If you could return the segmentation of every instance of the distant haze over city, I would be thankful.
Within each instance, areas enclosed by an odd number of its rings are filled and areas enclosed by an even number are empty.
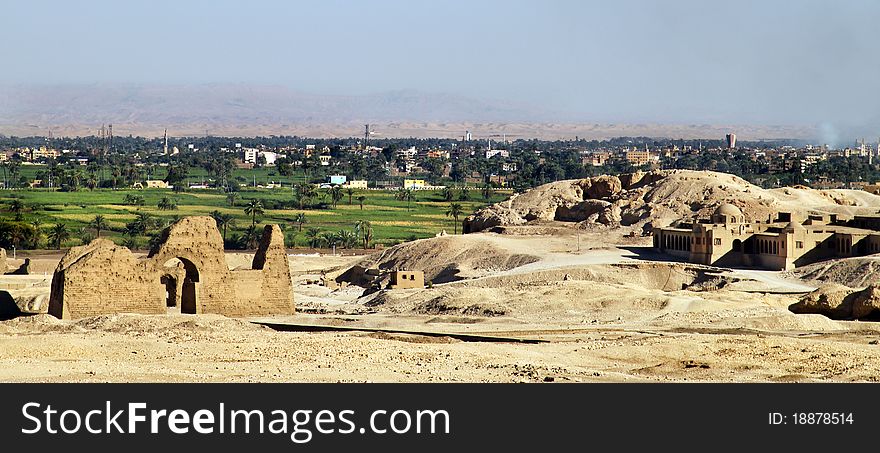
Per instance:
[[[101,125],[113,124],[117,135],[161,136],[167,128],[171,135],[253,136],[258,135],[294,135],[315,137],[360,136],[364,125],[370,123],[377,138],[406,137],[459,137],[469,130],[478,136],[495,135],[510,138],[568,139],[578,137],[600,139],[621,136],[657,136],[683,138],[722,138],[724,133],[736,130],[742,138],[812,138],[816,132],[812,127],[781,126],[640,123],[585,123],[569,112],[559,112],[519,103],[473,98],[450,94],[424,93],[411,90],[352,96],[317,95],[294,91],[280,86],[229,84],[175,85],[139,85],[91,84],[90,85],[0,86],[0,133],[23,136],[38,135],[92,135]]]
[[[409,2],[388,0],[371,2],[154,2],[126,5],[107,1],[17,3],[4,6],[4,25],[0,30],[0,53],[5,69],[0,75],[0,134],[87,134],[111,122],[119,132],[157,136],[167,127],[176,134],[242,134],[359,135],[358,123],[376,123],[387,136],[459,136],[468,128],[534,138],[596,138],[633,134],[670,137],[717,137],[728,130],[746,139],[803,138],[838,146],[862,137],[874,142],[880,134],[880,94],[875,85],[880,66],[880,41],[875,38],[880,2],[774,1],[711,2],[697,1],[546,2],[452,1],[414,6]]]

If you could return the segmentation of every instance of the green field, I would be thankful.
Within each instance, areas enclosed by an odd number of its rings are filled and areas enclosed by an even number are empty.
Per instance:
[[[254,181],[258,185],[264,185],[270,182],[280,182],[286,186],[295,183],[303,182],[304,176],[302,170],[294,170],[290,176],[280,176],[275,167],[257,167],[252,169],[242,168],[236,168],[232,171],[231,180],[239,184],[254,185]],[[29,181],[37,178],[48,169],[46,165],[37,164],[33,165],[21,165],[20,170],[20,175]],[[213,180],[214,176],[201,167],[189,167],[186,183],[198,183],[205,180]],[[159,166],[144,167],[146,179],[163,179],[167,174],[167,168]],[[105,168],[103,180],[107,178],[109,174]],[[80,167],[85,171],[86,167]]]
[[[416,238],[432,237],[443,229],[452,235],[454,222],[446,213],[451,203],[461,203],[464,212],[459,219],[459,234],[461,220],[478,208],[507,198],[508,194],[497,190],[488,201],[484,199],[478,190],[470,190],[470,200],[464,201],[454,200],[450,202],[444,201],[440,193],[431,191],[417,191],[415,201],[409,202],[395,199],[394,191],[374,190],[358,190],[350,205],[347,194],[334,209],[330,203],[330,197],[326,197],[322,207],[302,210],[297,209],[291,189],[261,189],[243,188],[234,206],[229,203],[225,194],[216,190],[195,190],[179,193],[164,189],[84,190],[73,192],[62,192],[41,189],[0,190],[0,220],[13,221],[14,213],[9,209],[13,200],[18,199],[24,204],[21,221],[29,224],[38,223],[42,236],[41,248],[50,248],[45,234],[57,223],[64,223],[72,235],[62,246],[67,247],[81,244],[95,233],[88,225],[98,215],[103,215],[111,229],[100,234],[122,245],[126,224],[132,221],[139,212],[147,213],[163,224],[183,216],[210,215],[214,210],[233,215],[235,220],[227,233],[228,238],[245,231],[251,224],[251,217],[245,214],[244,206],[250,199],[260,199],[266,207],[265,213],[257,218],[257,225],[277,223],[284,229],[288,246],[307,247],[307,229],[317,228],[322,232],[334,233],[343,230],[352,230],[358,220],[370,220],[373,230],[373,243],[389,245]],[[123,201],[130,193],[144,198],[143,206],[125,205]],[[166,197],[174,201],[178,208],[171,210],[160,210],[157,206],[160,200]],[[301,233],[293,218],[300,212],[305,214],[306,220]],[[136,239],[140,247],[146,247],[150,237],[159,231],[153,231]],[[361,195],[366,197],[362,210],[357,199]],[[271,209],[281,203],[287,205],[282,209]]]

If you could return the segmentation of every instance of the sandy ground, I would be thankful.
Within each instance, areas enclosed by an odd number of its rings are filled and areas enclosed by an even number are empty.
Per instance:
[[[245,320],[209,315],[150,316],[123,314],[62,321],[46,315],[26,316],[0,322],[0,381],[175,382],[223,382],[227,381],[392,382],[454,381],[477,382],[689,381],[875,381],[880,374],[880,324],[833,320],[817,315],[794,315],[786,308],[816,284],[789,273],[719,269],[665,261],[665,257],[652,255],[638,240],[618,247],[602,246],[602,235],[538,237],[471,234],[468,241],[486,241],[510,252],[533,254],[541,259],[510,270],[469,268],[469,278],[419,290],[394,290],[362,296],[363,289],[353,286],[331,289],[319,284],[321,273],[332,273],[358,257],[290,256],[298,315]],[[14,291],[37,291],[49,282],[40,274],[0,277],[0,286]],[[352,330],[306,332],[275,330],[250,321],[343,328]],[[229,266],[248,265],[251,255],[228,254]],[[488,342],[459,334],[498,337],[509,341]],[[699,282],[724,280],[720,289]],[[51,268],[52,256],[39,266]]]

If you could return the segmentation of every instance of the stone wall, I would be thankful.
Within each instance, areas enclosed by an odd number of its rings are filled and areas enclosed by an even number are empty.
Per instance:
[[[276,225],[266,226],[251,269],[230,271],[226,262],[222,239],[213,219],[209,217],[186,217],[164,231],[162,240],[145,259],[139,260],[126,248],[118,246],[105,239],[97,239],[88,245],[72,248],[62,259],[53,276],[49,313],[60,318],[74,318],[120,312],[158,314],[167,312],[166,288],[173,290],[170,302],[184,313],[211,313],[229,316],[252,316],[294,313],[291,279],[281,229]]]
[[[160,314],[166,312],[161,287],[154,284],[145,262],[139,261],[127,248],[118,246],[106,239],[96,239],[87,245],[73,248],[63,257],[56,270],[53,277],[48,313],[62,319],[78,318],[102,314],[123,312],[149,314]]]
[[[183,262],[188,274],[195,284],[197,299],[194,313],[212,313],[236,316],[234,308],[236,301],[234,297],[235,292],[232,278],[226,262],[222,238],[214,220],[209,217],[186,217],[169,227],[163,234],[163,241],[149,253],[147,259],[157,279],[166,272],[168,264],[174,263],[175,258]],[[181,305],[182,311],[187,312],[185,305]]]
[[[278,225],[268,225],[264,229],[260,244],[253,261],[252,269],[262,271],[263,276],[258,295],[254,293],[255,297],[245,305],[249,307],[251,312],[246,314],[289,314],[294,312],[294,306],[292,296],[292,285],[286,251],[284,245],[284,238],[283,233]]]

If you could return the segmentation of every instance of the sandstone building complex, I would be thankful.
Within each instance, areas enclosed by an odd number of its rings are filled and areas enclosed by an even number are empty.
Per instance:
[[[738,266],[755,267],[776,270],[784,270],[826,259],[866,255],[880,252],[880,215],[846,217],[835,214],[809,214],[806,219],[798,219],[793,213],[779,212],[762,222],[747,219],[739,208],[731,204],[723,204],[716,209],[710,219],[702,219],[689,223],[683,222],[674,227],[653,229],[653,244],[655,248],[665,253],[680,257],[694,263],[721,266]]]
[[[160,244],[152,250],[146,258],[139,259],[128,249],[105,239],[97,239],[86,245],[72,248],[61,260],[53,275],[49,309],[50,314],[63,319],[114,313],[164,314],[170,310],[196,314],[211,313],[233,316],[292,314],[294,310],[291,281],[282,232],[277,225],[266,226],[251,269],[230,270],[226,262],[222,239],[214,220],[209,217],[186,217],[165,230]]]

